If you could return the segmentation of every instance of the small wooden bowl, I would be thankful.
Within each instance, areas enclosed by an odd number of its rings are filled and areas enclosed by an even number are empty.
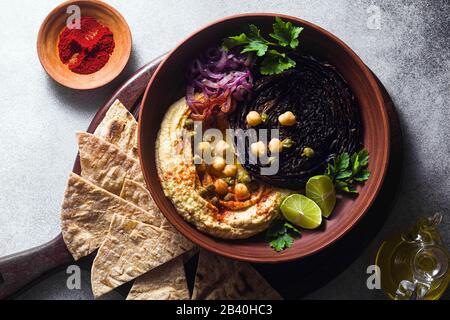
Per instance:
[[[168,55],[155,72],[144,94],[139,117],[139,147],[141,164],[147,184],[156,203],[165,216],[177,229],[182,234],[193,242],[210,251],[230,258],[257,263],[277,263],[295,260],[316,253],[333,244],[351,230],[368,210],[379,193],[387,172],[390,148],[390,131],[388,114],[382,92],[374,76],[357,55],[342,41],[327,31],[309,22],[290,16],[268,13],[257,13],[232,16],[215,22],[201,29],[183,41]],[[281,252],[276,252],[265,242],[264,237],[260,236],[238,241],[218,239],[201,232],[182,218],[168,198],[166,198],[158,177],[155,159],[155,143],[162,120],[169,106],[185,94],[184,76],[187,65],[200,53],[209,47],[220,42],[224,37],[240,33],[246,25],[253,24],[260,26],[264,33],[270,32],[275,16],[279,16],[284,20],[305,28],[301,36],[300,50],[305,53],[309,53],[333,64],[348,83],[359,101],[364,133],[364,146],[370,153],[369,169],[372,173],[370,178],[360,190],[360,194],[356,197],[346,196],[339,200],[330,219],[325,219],[323,225],[318,230],[302,230],[302,237],[294,243],[292,247]]]
[[[132,39],[129,27],[122,15],[112,7],[104,2],[96,1],[85,1],[68,1],[63,3],[50,12],[42,24],[39,31],[37,42],[37,49],[40,62],[46,71],[54,80],[63,85],[70,88],[82,90],[94,89],[102,86],[108,83],[118,76],[124,69],[129,59],[131,52]],[[71,5],[78,5],[81,9],[81,16],[90,16],[95,18],[103,25],[107,26],[113,33],[115,44],[115,48],[106,65],[98,71],[92,74],[84,75],[73,72],[60,60],[57,47],[61,31],[65,28],[67,18],[71,15],[67,13],[67,7]]]

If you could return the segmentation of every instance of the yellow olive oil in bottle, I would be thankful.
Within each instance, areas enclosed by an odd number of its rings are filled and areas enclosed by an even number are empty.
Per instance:
[[[422,218],[413,226],[401,233],[383,242],[378,250],[375,263],[379,268],[381,284],[381,288],[390,299],[401,300],[421,299],[430,300],[435,300],[439,299],[446,289],[450,279],[449,264],[449,253],[438,231],[437,227],[442,220],[442,215],[438,213],[429,218]]]

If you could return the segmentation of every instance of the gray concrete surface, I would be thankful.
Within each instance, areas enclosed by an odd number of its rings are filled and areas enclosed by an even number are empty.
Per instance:
[[[278,12],[300,17],[324,27],[345,41],[379,77],[390,93],[398,109],[404,132],[405,160],[404,164],[405,182],[400,191],[399,199],[384,227],[368,249],[343,273],[308,297],[316,299],[367,299],[382,298],[382,293],[366,289],[366,268],[371,262],[371,253],[387,234],[413,221],[420,215],[442,210],[446,214],[447,222],[441,229],[446,241],[450,243],[450,224],[448,217],[450,202],[450,114],[449,101],[450,95],[449,4],[448,0],[434,1],[390,1],[370,0],[348,1],[337,0],[319,1],[276,1],[208,0],[174,1],[120,0],[108,1],[122,13],[131,27],[134,42],[132,58],[125,72],[115,81],[102,89],[86,92],[80,92],[61,87],[49,78],[39,64],[35,47],[38,29],[45,15],[61,1],[16,0],[0,2],[0,98],[0,257],[38,245],[52,239],[59,231],[59,208],[67,177],[76,154],[75,131],[85,129],[96,111],[122,82],[140,66],[170,49],[179,41],[199,27],[218,18],[237,13],[252,12]],[[39,299],[87,299],[92,297],[89,286],[88,271],[83,271],[83,290],[68,290],[65,286],[66,275],[62,270],[23,294],[20,298]],[[371,4],[381,7],[381,29],[368,29],[367,22],[370,14],[366,11]]]

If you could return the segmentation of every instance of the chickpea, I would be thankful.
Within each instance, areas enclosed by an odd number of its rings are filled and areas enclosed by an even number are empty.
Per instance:
[[[290,111],[287,111],[279,116],[278,119],[281,125],[286,126],[291,126],[295,124],[296,122],[296,118],[294,114]]]
[[[289,148],[293,146],[294,142],[292,139],[288,138],[287,138],[283,140],[282,143],[283,148]]]
[[[197,150],[198,154],[202,155],[209,154],[211,151],[211,144],[208,142],[202,141],[204,142],[200,142],[197,146]]]
[[[283,144],[282,143],[279,139],[275,138],[273,138],[269,143],[269,145],[268,146],[271,153],[278,153],[282,152],[283,148]]]
[[[246,118],[247,124],[250,126],[256,126],[260,124],[261,124],[262,120],[261,116],[258,112],[254,111],[250,111],[247,115]]]
[[[305,147],[302,152],[301,156],[306,156],[304,157],[310,158],[314,156],[314,150],[312,148],[306,147]]]
[[[251,181],[251,177],[250,176],[246,171],[242,170],[241,169],[238,173],[238,175],[237,179],[239,183],[249,183]]]
[[[215,155],[218,156],[224,156],[230,148],[230,145],[226,142],[224,140],[220,140],[216,145],[215,148]]]
[[[263,123],[266,123],[268,119],[268,115],[266,113],[262,113],[261,115],[261,119]]]
[[[212,166],[215,170],[220,171],[221,171],[225,168],[226,164],[226,162],[224,158],[220,157],[215,157],[213,161]]]
[[[246,185],[241,183],[237,183],[234,189],[235,195],[237,200],[245,200],[249,198],[250,197],[250,193]]]
[[[223,171],[224,175],[228,177],[232,177],[236,175],[237,171],[237,167],[238,166],[234,165],[229,164],[231,165],[226,165]]]
[[[253,143],[251,144],[250,148],[252,153],[257,157],[263,156],[266,152],[266,148],[265,144],[261,141],[257,141],[259,142]]]
[[[228,190],[228,184],[222,179],[217,179],[214,183],[216,193],[222,196],[227,194]]]

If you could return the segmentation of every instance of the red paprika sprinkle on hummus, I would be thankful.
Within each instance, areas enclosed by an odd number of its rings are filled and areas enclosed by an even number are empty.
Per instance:
[[[101,25],[95,18],[89,17],[81,17],[81,29],[70,29],[67,27],[62,31],[59,37],[58,50],[61,61],[68,66],[71,71],[81,74],[91,74],[101,69],[108,61],[114,49],[115,45],[113,34],[108,27]]]

